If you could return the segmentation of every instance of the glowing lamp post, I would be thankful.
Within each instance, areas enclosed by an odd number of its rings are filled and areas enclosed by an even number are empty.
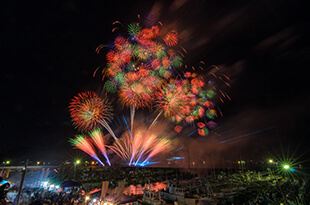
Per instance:
[[[88,204],[88,200],[91,198],[88,196],[86,196],[85,199],[85,204]]]
[[[76,162],[74,164],[74,180],[76,177],[76,167],[79,163],[80,165],[80,160],[76,160]]]
[[[11,162],[9,160],[7,161],[3,161],[2,165],[3,164],[5,166],[10,165]]]

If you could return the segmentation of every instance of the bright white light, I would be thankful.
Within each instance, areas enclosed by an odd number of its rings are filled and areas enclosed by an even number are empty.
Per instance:
[[[86,196],[85,199],[88,200],[89,200],[89,196]]]
[[[95,199],[93,199],[94,204],[97,200]]]
[[[48,182],[43,182],[43,186],[47,186]]]
[[[107,205],[106,201],[103,205]]]
[[[54,187],[57,189],[59,189],[61,187],[58,185]]]

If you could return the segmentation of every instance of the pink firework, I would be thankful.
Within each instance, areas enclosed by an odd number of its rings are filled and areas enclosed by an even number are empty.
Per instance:
[[[166,151],[169,150],[171,142],[169,142],[171,141],[165,138],[161,138],[161,140],[160,138],[152,149],[150,153],[148,154],[146,159],[142,162],[142,165],[146,163],[148,161],[153,157],[156,155],[160,154],[161,153],[166,150]]]
[[[97,130],[92,131],[90,134],[91,139],[93,140],[93,144],[97,147],[106,159],[107,163],[111,166],[111,164],[107,155],[107,152],[105,142],[105,137],[99,129],[95,129]]]
[[[102,166],[105,166],[102,162],[97,155],[95,150],[91,142],[85,136],[81,135],[76,135],[76,138],[72,139],[69,140],[70,143],[77,148],[83,151],[89,155],[94,159],[99,162]]]

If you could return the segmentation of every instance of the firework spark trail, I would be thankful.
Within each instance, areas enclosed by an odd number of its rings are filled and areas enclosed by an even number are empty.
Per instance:
[[[105,137],[100,130],[94,130],[94,131],[90,133],[90,137],[92,138],[93,142],[98,149],[99,149],[106,159],[108,164],[111,166],[111,164],[107,155],[107,150],[106,152],[104,137]]]
[[[85,136],[81,135],[76,135],[76,138],[74,139],[70,139],[69,141],[72,145],[88,154],[94,159],[99,162],[102,166],[105,166],[101,160],[100,160],[95,151],[93,146],[89,140],[88,142],[88,140]]]
[[[149,160],[155,156],[165,153],[168,149],[170,144],[169,140],[157,136],[153,134],[147,134],[143,132],[138,132],[132,137],[127,133],[123,134],[123,135],[118,141],[114,141],[113,145],[108,147],[130,166],[134,165],[135,166],[140,166],[145,165],[145,159]],[[141,160],[144,163],[140,163]]]
[[[130,108],[131,122],[131,129],[130,133],[133,132],[134,117],[135,115],[135,105],[132,105]]]
[[[219,142],[219,144],[225,143],[231,141],[233,141],[240,138],[247,137],[251,135],[252,135],[262,132],[273,129],[274,128],[278,126],[271,126],[273,127],[269,127],[264,129],[259,130],[249,133],[236,137],[226,140]]]
[[[163,112],[165,110],[161,110],[154,120],[153,121],[151,125],[149,127],[147,131],[151,129],[152,127],[153,126],[154,126],[157,121],[157,120]]]
[[[126,153],[124,149],[123,151],[122,141],[123,143],[123,138],[122,138],[119,140],[114,142],[113,146],[109,146],[109,148],[121,158],[125,160],[126,160],[128,156],[126,156]]]
[[[142,139],[143,135],[141,133],[137,133],[136,135],[135,133],[134,139],[132,141],[132,148],[131,153],[132,151],[131,158],[129,164],[130,167],[132,163],[132,162],[135,157],[137,153],[139,153],[142,142],[143,144]]]
[[[126,125],[129,133],[132,139],[133,139],[133,137],[130,129],[129,128],[127,121],[124,115],[123,114],[123,118]]]
[[[136,164],[140,163],[139,162],[139,161],[144,154],[145,153],[151,150],[152,149],[152,145],[155,141],[156,140],[155,136],[151,135],[145,140],[144,140],[142,149],[141,150],[140,154],[137,160],[136,159]]]
[[[159,141],[155,146],[154,146],[152,150],[148,155],[146,159],[142,162],[142,166],[151,158],[156,155],[163,151],[163,150],[167,150],[169,148],[170,142],[170,141],[165,138],[164,138],[160,140]]]
[[[112,146],[109,146],[110,149],[114,152],[121,158],[125,161],[130,161],[132,150],[132,139],[129,135],[125,134],[119,139],[119,140],[114,142]]]
[[[198,129],[196,129],[187,136],[190,136],[198,131]]]
[[[102,119],[100,122],[103,127],[109,132],[116,142],[118,139],[115,135],[115,134],[109,125],[106,120]]]

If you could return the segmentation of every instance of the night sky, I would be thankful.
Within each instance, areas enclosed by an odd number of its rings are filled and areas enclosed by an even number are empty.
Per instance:
[[[309,38],[309,13],[304,1],[267,1],[263,0],[243,1],[205,1],[201,0],[151,1],[78,1],[69,0],[57,1],[12,1],[2,2],[1,9],[1,88],[1,108],[0,129],[2,143],[0,158],[23,159],[29,158],[36,160],[71,158],[73,149],[67,140],[79,132],[72,125],[68,108],[71,98],[81,91],[89,90],[98,91],[104,86],[99,76],[93,78],[93,73],[98,66],[105,63],[104,53],[96,54],[95,50],[97,46],[111,42],[120,30],[112,34],[113,21],[119,21],[125,26],[134,21],[138,21],[138,13],[143,21],[151,14],[164,24],[163,28],[176,30],[180,36],[180,44],[188,51],[184,64],[196,66],[203,60],[207,66],[216,65],[231,78],[231,87],[224,90],[231,96],[231,100],[219,105],[224,115],[216,120],[218,126],[209,136],[201,137],[196,133],[189,135],[190,131],[183,133],[181,138],[190,141],[194,147],[204,142],[202,154],[217,152],[227,157],[233,152],[237,157],[240,153],[260,157],[266,152],[271,152],[280,149],[289,149],[304,153],[309,148],[309,109],[308,72],[310,55]],[[129,109],[122,112],[129,116]],[[114,98],[114,105],[118,105]]]

